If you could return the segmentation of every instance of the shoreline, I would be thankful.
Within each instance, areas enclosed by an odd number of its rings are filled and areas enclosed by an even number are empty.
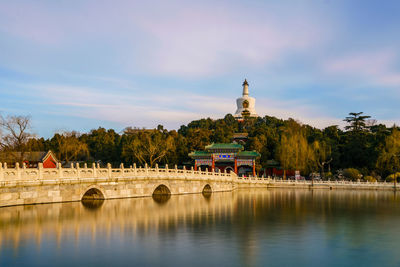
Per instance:
[[[296,180],[277,180],[269,178],[243,178],[239,177],[238,180],[239,180],[238,184],[240,188],[257,188],[255,187],[263,188],[261,187],[270,188],[284,188],[307,189],[315,189],[334,190],[338,190],[342,189],[347,190],[388,190],[395,191],[400,190],[400,186],[397,184],[395,188],[393,183],[381,182],[362,182],[340,181],[314,181],[314,182],[307,180],[298,181]]]

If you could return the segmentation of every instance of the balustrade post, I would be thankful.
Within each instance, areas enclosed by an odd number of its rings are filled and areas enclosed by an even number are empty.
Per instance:
[[[168,164],[165,164],[165,173],[167,174],[165,174],[168,178],[169,176],[169,169]]]
[[[124,174],[124,164],[122,163],[121,162],[120,167],[122,176],[124,176],[125,172]]]
[[[4,180],[4,178],[3,165],[0,161],[0,181],[3,180]]]
[[[133,163],[134,174],[136,175],[137,173],[137,168],[136,163]]]
[[[84,163],[84,169],[87,169],[87,163]]]
[[[191,173],[194,174],[194,169],[192,165],[191,168]]]
[[[42,180],[43,178],[43,163],[38,163],[38,168],[39,180]]]
[[[107,163],[108,177],[110,180],[112,177],[112,171],[111,164],[109,163]]]
[[[63,172],[62,165],[59,161],[57,164],[57,166],[59,173],[59,178],[62,179],[63,177]]]
[[[81,178],[80,165],[79,163],[76,163],[77,175],[78,178]]]
[[[16,162],[15,165],[15,167],[17,175],[17,180],[21,180],[21,172],[20,167],[18,162]]]
[[[147,177],[146,178],[148,177],[148,165],[149,164],[145,163],[145,172]]]
[[[93,177],[96,178],[97,178],[97,176],[96,163],[93,163],[92,165]]]

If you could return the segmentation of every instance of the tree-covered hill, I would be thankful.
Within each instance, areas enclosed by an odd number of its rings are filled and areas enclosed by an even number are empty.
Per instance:
[[[161,124],[155,129],[141,129],[128,127],[121,134],[111,129],[98,128],[86,133],[69,132],[57,133],[50,139],[36,138],[29,133],[29,126],[24,131],[25,140],[18,140],[18,136],[10,131],[13,127],[18,130],[17,118],[29,118],[12,116],[1,118],[2,135],[1,148],[3,154],[9,151],[39,151],[50,150],[54,151],[59,159],[65,162],[72,161],[85,161],[89,162],[98,161],[105,163],[109,162],[116,166],[122,162],[128,166],[135,162],[141,165],[146,163],[150,165],[159,164],[180,165],[191,162],[188,153],[195,150],[203,150],[205,146],[211,143],[224,143],[231,142],[234,133],[244,132],[248,134],[248,140],[245,146],[246,150],[257,150],[262,156],[258,160],[259,169],[267,166],[267,161],[273,159],[279,162],[284,169],[301,170],[303,174],[307,175],[312,172],[329,172],[334,173],[338,170],[351,168],[356,169],[364,176],[384,177],[400,171],[399,159],[400,151],[399,129],[395,126],[389,128],[382,124],[378,124],[361,113],[351,113],[343,120],[348,123],[344,130],[335,125],[320,129],[303,124],[293,119],[284,120],[269,116],[254,118],[247,118],[242,122],[238,122],[230,113],[221,119],[214,120],[209,118],[196,120],[180,127],[178,131],[165,129]]]

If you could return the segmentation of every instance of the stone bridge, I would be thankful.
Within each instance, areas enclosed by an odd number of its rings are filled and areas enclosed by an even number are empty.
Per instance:
[[[336,189],[343,189],[392,190],[400,190],[399,184],[394,187],[392,183],[378,182],[373,183],[363,182],[335,181],[323,181],[313,182],[309,181],[279,180],[261,177],[239,177],[234,173],[201,171],[172,168],[147,168],[138,168],[134,165],[125,169],[122,163],[119,168],[112,168],[109,163],[106,168],[100,168],[99,165],[89,168],[85,165],[82,169],[78,165],[67,168],[58,167],[53,169],[45,169],[41,164],[36,168],[21,168],[17,163],[15,168],[10,168],[0,163],[0,207],[6,206],[32,204],[78,201],[89,199],[110,199],[154,196],[158,197],[181,194],[205,193],[231,191],[237,188],[281,188]]]
[[[45,169],[40,163],[38,168],[21,168],[17,163],[15,168],[8,168],[0,163],[0,206],[77,201],[85,199],[107,199],[141,197],[146,197],[154,195],[168,195],[230,191],[234,189],[237,177],[235,173],[225,173],[189,170],[173,168],[147,168],[136,168],[136,166],[126,168],[121,164],[120,168],[112,168],[109,163],[106,168],[101,168],[97,165],[89,168],[85,165],[83,169],[77,165],[70,168],[63,168],[59,166],[53,169]]]

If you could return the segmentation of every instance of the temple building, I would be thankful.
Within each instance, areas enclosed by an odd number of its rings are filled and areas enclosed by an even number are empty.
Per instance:
[[[243,145],[233,142],[235,143],[214,143],[210,145],[206,146],[204,151],[195,151],[188,154],[195,162],[195,168],[196,170],[200,168],[203,169],[207,168],[210,170],[223,172],[224,171],[229,172],[233,171],[240,176],[247,176],[251,175],[256,176],[256,158],[260,157],[259,153],[255,151],[244,151]]]
[[[258,116],[255,109],[255,98],[249,96],[249,89],[248,87],[249,85],[246,79],[245,80],[242,85],[243,85],[243,90],[242,97],[238,98],[236,101],[237,105],[237,109],[234,115],[235,118],[239,119],[239,120],[244,118],[245,117],[258,117]]]
[[[256,151],[245,151],[244,146],[248,139],[248,133],[234,133],[232,143],[214,143],[205,147],[205,150],[201,151],[195,151],[188,154],[194,161],[195,170],[201,169],[203,170],[207,168],[213,171],[229,172],[233,171],[240,176],[256,176],[256,159],[262,155]],[[243,122],[244,117],[258,117],[258,116],[255,110],[255,98],[249,96],[248,83],[246,79],[243,83],[243,92],[242,96],[236,100],[237,104],[237,110],[234,116],[239,122]]]

